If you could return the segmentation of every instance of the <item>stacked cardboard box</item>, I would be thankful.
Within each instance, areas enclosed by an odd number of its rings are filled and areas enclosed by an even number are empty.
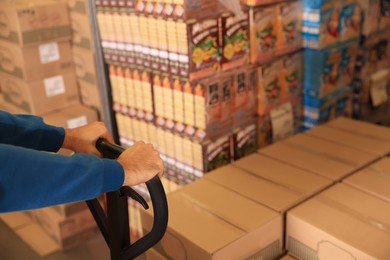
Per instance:
[[[21,1],[19,2],[9,2],[1,3],[3,31],[0,41],[1,63],[0,79],[5,102],[14,104],[19,107],[26,113],[43,114],[78,103],[78,95],[72,63],[70,56],[71,52],[70,45],[71,32],[67,8],[64,3],[49,1],[40,1],[32,4]]]

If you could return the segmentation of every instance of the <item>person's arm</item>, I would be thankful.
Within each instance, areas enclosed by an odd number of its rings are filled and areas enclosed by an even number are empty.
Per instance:
[[[124,183],[124,171],[122,166],[116,160],[100,159],[93,155],[77,154],[70,156],[66,156],[28,149],[0,143],[1,172],[0,177],[0,212],[7,212],[34,209],[64,203],[86,200],[94,198],[105,192],[113,191],[120,188]]]
[[[64,141],[65,132],[64,128],[52,126],[45,124],[41,117],[30,115],[14,115],[0,110],[0,143],[14,145],[38,150],[54,152],[58,151],[61,147]]]

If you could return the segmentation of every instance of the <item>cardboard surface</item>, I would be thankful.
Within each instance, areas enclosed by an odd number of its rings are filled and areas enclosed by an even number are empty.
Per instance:
[[[273,158],[297,167],[320,175],[336,181],[345,177],[355,171],[379,158],[381,156],[357,150],[341,145],[299,133],[298,135],[260,150],[258,150],[259,153]]]
[[[358,172],[343,180],[343,182],[361,190],[368,193],[376,196],[386,201],[390,202],[390,158],[388,157],[383,159]]]
[[[73,60],[74,64],[77,78],[80,80],[88,82],[88,83],[96,85],[97,81],[95,59],[94,53],[92,51],[86,50],[75,46],[72,48]]]
[[[283,212],[301,202],[304,198],[301,192],[295,191],[279,183],[269,181],[242,170],[242,169],[230,165],[223,167],[206,174],[204,178],[215,183],[216,185],[220,185],[241,195],[279,212]]]
[[[89,82],[81,81],[79,79],[78,83],[80,96],[81,96],[81,102],[85,105],[92,107],[98,110],[101,115],[102,112],[102,107],[100,97],[99,88],[97,85],[88,83]]]
[[[155,248],[162,256],[174,259],[243,259],[251,256],[260,257],[269,252],[274,259],[281,254],[281,241],[282,223],[281,216],[277,213],[205,179],[201,179],[182,188],[175,192],[168,194],[169,214],[169,224],[167,232],[162,240]],[[145,230],[150,230],[152,223],[152,215],[150,210],[146,211],[141,211],[142,223]]]
[[[71,46],[69,41],[54,42],[48,42],[36,46],[22,47],[6,42],[0,41],[0,71],[15,77],[29,82],[42,79],[48,77],[67,71],[73,71],[73,63],[71,55]]]
[[[72,31],[72,40],[73,46],[80,48],[86,49],[92,51],[94,50],[93,37],[93,35],[89,18],[87,14],[82,14],[75,12],[71,11],[70,14],[71,25]]]
[[[388,143],[377,140],[372,138],[368,136],[357,135],[357,134],[344,131],[341,129],[331,127],[327,124],[320,126],[316,127],[304,133],[305,134],[340,144],[359,150],[372,153],[378,154],[382,156],[390,153],[390,146]]]
[[[79,103],[79,99],[76,82],[76,78],[73,71],[71,71],[41,80],[28,83],[4,73],[0,73],[0,83],[2,86],[2,91],[5,102],[9,102],[23,110],[25,113],[29,113],[39,115]]]
[[[71,40],[71,32],[68,9],[66,3],[59,1],[42,0],[40,1],[16,1],[0,3],[0,22],[2,25],[0,32],[0,40],[10,42],[19,45],[36,45],[40,43],[56,40]]]
[[[311,173],[276,160],[259,154],[253,154],[235,162],[233,165],[257,176],[278,184],[287,188],[295,192],[306,196],[310,196],[332,184],[332,181],[324,177],[318,176]]]
[[[390,241],[390,235],[388,232],[390,208],[390,203],[386,202],[366,193],[344,184],[338,184],[319,195],[288,212],[287,217],[287,249],[289,253],[299,258],[314,259],[388,259],[390,255],[388,248]]]
[[[390,142],[390,129],[386,127],[381,126],[370,123],[354,120],[349,118],[341,117],[330,122],[325,125],[327,126],[343,130],[344,131],[355,134],[359,136],[363,136],[368,138],[389,144]]]

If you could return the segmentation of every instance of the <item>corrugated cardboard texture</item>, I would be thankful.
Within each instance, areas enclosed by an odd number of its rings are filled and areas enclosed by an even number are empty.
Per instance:
[[[355,134],[359,136],[363,136],[381,142],[390,143],[390,129],[382,126],[377,125],[370,123],[360,121],[342,117],[331,121],[325,125],[327,126],[339,129]]]
[[[2,29],[0,33],[0,40],[11,42],[20,45],[36,45],[40,43],[55,40],[71,40],[71,32],[68,9],[66,3],[58,1],[41,1],[19,1],[5,2],[0,4],[0,22],[2,25]]]
[[[340,144],[359,150],[372,153],[378,154],[381,156],[383,156],[390,153],[390,147],[389,143],[383,142],[372,138],[367,136],[358,135],[354,133],[331,127],[325,124],[321,126],[316,127],[304,133],[305,134]]]
[[[86,14],[82,14],[75,12],[71,12],[70,15],[72,31],[72,40],[73,46],[81,48],[92,51],[94,51],[93,39],[93,35],[89,18]]]
[[[162,256],[174,259],[242,259],[254,255],[261,257],[271,253],[275,259],[281,252],[281,227],[282,221],[280,215],[273,211],[209,181],[202,179],[190,184],[175,192],[168,194],[169,214],[169,226],[166,234],[163,239],[155,248]],[[141,211],[142,223],[145,230],[150,230],[152,224],[151,211]]]
[[[390,255],[388,248],[390,242],[389,225],[390,203],[386,202],[359,190],[344,184],[337,184],[319,195],[288,212],[287,217],[287,249],[291,254],[300,258],[305,257],[312,259],[389,259]]]
[[[97,84],[96,70],[95,59],[94,53],[91,51],[76,47],[73,47],[72,51],[73,55],[73,59],[75,67],[76,75],[78,79],[78,80],[82,80],[95,85]]]
[[[233,165],[262,178],[266,179],[286,187],[300,194],[309,196],[314,194],[332,184],[332,181],[323,177],[315,175],[311,173],[276,160],[259,154],[253,154],[235,162]]]
[[[343,180],[343,182],[368,193],[376,196],[386,201],[390,202],[390,158],[387,157],[383,159],[358,172]]]

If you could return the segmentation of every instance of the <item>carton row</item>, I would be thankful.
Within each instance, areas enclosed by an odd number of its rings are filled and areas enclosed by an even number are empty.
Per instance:
[[[206,18],[188,19],[189,20],[168,18],[152,15],[136,9],[101,9],[97,10],[97,16],[105,59],[108,63],[118,62],[141,65],[151,69],[191,79],[191,80],[211,75],[222,68],[226,69],[242,65],[247,63],[249,58],[249,37],[248,18],[247,14],[239,19],[228,12],[221,15],[214,13]]]
[[[133,66],[127,67],[109,65],[113,102],[120,107],[127,107],[131,114],[146,115],[151,114],[158,125],[164,126],[168,122],[174,132],[192,137],[196,136],[199,140],[207,137],[213,139],[230,132],[233,128],[245,125],[255,117],[257,100],[256,94],[257,90],[257,68],[246,66],[240,69],[231,70],[225,73],[219,73],[214,76],[192,81],[184,78],[174,77],[167,74],[159,73]]]
[[[183,187],[167,196],[171,212],[171,216],[166,235],[147,255],[147,259],[220,259],[233,258],[237,259],[256,258],[280,259],[286,252],[297,259],[339,259],[372,258],[385,259],[390,256],[387,248],[390,238],[386,228],[388,224],[387,212],[390,212],[387,173],[389,167],[388,158],[375,162],[390,153],[389,129],[345,118],[341,118],[328,123],[300,135],[272,145],[234,163],[211,172],[202,179]],[[153,219],[150,211],[140,211],[144,231],[150,231]],[[188,225],[183,219],[188,220],[195,225]]]
[[[150,117],[141,118],[122,111],[115,112],[116,120],[121,143],[126,146],[131,146],[135,142],[141,140],[152,144],[156,146],[165,162],[165,172],[169,179],[177,183],[188,183],[200,178],[207,172],[223,165],[228,164],[234,159],[238,159],[257,150],[256,131],[256,125],[254,122],[249,125],[236,128],[227,134],[223,135],[216,139],[211,140],[206,138],[202,138],[190,137],[173,131],[172,126],[168,121],[166,125],[160,125]]]

